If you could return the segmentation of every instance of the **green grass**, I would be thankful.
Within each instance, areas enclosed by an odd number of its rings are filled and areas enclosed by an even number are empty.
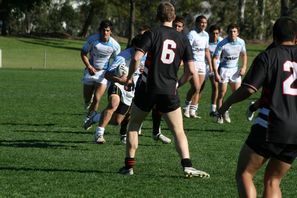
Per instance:
[[[82,95],[82,86],[80,80],[83,72],[79,69],[20,69],[21,65],[18,69],[0,68],[0,158],[0,197],[162,197],[238,197],[234,177],[239,150],[249,132],[251,123],[245,120],[244,113],[249,102],[258,98],[258,95],[253,96],[247,100],[232,107],[231,112],[232,124],[219,125],[212,122],[208,115],[209,108],[210,88],[209,82],[206,84],[199,110],[202,119],[185,119],[184,123],[189,142],[191,156],[194,166],[207,171],[211,174],[211,178],[207,180],[202,180],[198,178],[187,179],[183,176],[178,157],[173,144],[166,145],[153,141],[151,137],[152,124],[150,116],[146,120],[143,127],[144,136],[140,137],[140,143],[136,158],[135,175],[130,177],[123,176],[116,173],[123,164],[125,154],[125,146],[121,145],[119,139],[119,128],[114,126],[108,126],[106,130],[106,137],[107,143],[103,145],[94,145],[94,127],[88,132],[82,130],[81,126],[84,115]],[[295,197],[296,193],[295,183],[297,177],[296,164],[282,181],[283,197]],[[263,187],[262,183],[263,170],[254,178],[260,195]],[[162,121],[162,132],[172,138],[167,126]],[[186,85],[180,89],[181,100],[183,102],[188,85]],[[101,110],[107,103],[103,98],[100,108]]]

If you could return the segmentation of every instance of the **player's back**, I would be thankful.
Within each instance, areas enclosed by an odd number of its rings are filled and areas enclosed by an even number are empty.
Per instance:
[[[268,63],[268,73],[266,81],[264,85],[263,90],[268,95],[269,107],[270,111],[269,118],[269,140],[276,142],[285,143],[297,143],[297,83],[297,46],[289,46],[279,45],[281,46],[274,47],[266,51],[263,55],[264,60],[267,59]]]
[[[182,60],[186,61],[193,60],[193,56],[189,42],[184,34],[178,32],[172,27],[161,26],[150,31],[144,34],[144,41],[140,47],[142,49],[147,53],[147,57],[145,65],[146,69],[145,68],[144,78],[150,91],[159,94],[174,94],[176,86],[176,82],[178,78],[177,74],[181,61]]]

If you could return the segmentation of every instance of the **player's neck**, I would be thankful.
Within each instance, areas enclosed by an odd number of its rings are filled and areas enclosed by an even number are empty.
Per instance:
[[[162,25],[165,26],[170,27],[174,27],[172,25],[172,21],[170,22],[163,22]]]
[[[295,45],[295,42],[293,41],[284,41],[279,43],[281,44],[279,45]]]

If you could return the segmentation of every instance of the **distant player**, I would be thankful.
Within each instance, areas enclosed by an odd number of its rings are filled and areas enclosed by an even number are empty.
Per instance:
[[[141,35],[135,37],[132,41],[132,47],[125,50],[120,53],[115,59],[110,67],[105,74],[105,76],[110,83],[108,90],[108,104],[102,113],[98,126],[95,133],[95,143],[102,144],[106,142],[104,137],[105,127],[109,124],[120,125],[125,118],[126,123],[130,119],[128,114],[134,95],[134,91],[127,91],[124,89],[124,85],[127,79],[128,72],[120,77],[117,71],[120,67],[129,67],[131,59],[134,55],[135,51],[135,45],[140,41]],[[140,72],[138,68],[133,75],[133,81],[135,85],[140,74]],[[121,142],[125,144],[126,142],[126,130],[121,131]],[[140,64],[144,64],[145,58],[144,56]]]
[[[213,55],[213,70],[215,71],[215,75],[216,79],[219,83],[218,106],[219,107],[222,105],[224,97],[227,91],[227,86],[229,84],[233,92],[239,88],[241,84],[241,77],[246,73],[247,55],[244,40],[238,37],[239,35],[239,27],[235,24],[230,24],[227,29],[228,36],[219,42]],[[230,124],[231,120],[229,115],[229,111],[226,111],[222,118],[218,118],[217,122],[223,125],[224,121]],[[242,62],[240,69],[238,63],[240,57]],[[217,66],[218,60],[220,60],[219,66]]]
[[[181,159],[181,164],[186,175],[190,175],[202,177],[209,177],[208,173],[193,168],[189,152],[187,138],[184,131],[182,117],[177,90],[177,87],[182,85],[189,79],[191,74],[194,75],[195,85],[198,86],[197,75],[194,70],[193,57],[190,45],[186,37],[178,32],[172,27],[172,23],[175,18],[175,10],[172,4],[168,2],[161,2],[157,9],[157,18],[162,24],[150,31],[145,32],[142,39],[132,60],[126,85],[126,89],[133,89],[133,84],[132,77],[142,57],[147,53],[147,57],[141,82],[135,93],[134,103],[132,104],[131,117],[127,137],[125,166],[118,171],[122,174],[129,175],[134,175],[133,167],[134,167],[136,151],[138,146],[138,131],[143,121],[154,106],[163,113],[163,116],[168,126],[172,132],[175,138],[176,149]],[[189,67],[180,79],[178,80],[177,74],[181,60]]]
[[[84,75],[82,80],[83,84],[83,92],[85,107],[87,111],[87,115],[84,121],[83,126],[84,129],[89,129],[90,123],[92,121],[91,117],[95,115],[99,105],[100,100],[104,93],[106,89],[107,85],[107,81],[104,77],[105,72],[109,65],[110,58],[115,56],[120,53],[121,49],[119,44],[116,40],[111,37],[112,29],[112,25],[111,21],[107,20],[103,20],[100,24],[99,29],[99,33],[92,35],[88,38],[81,51],[81,58],[85,66]]]
[[[263,197],[282,197],[280,186],[281,181],[290,168],[297,155],[297,88],[296,84],[297,74],[297,47],[295,44],[297,40],[297,24],[293,19],[286,17],[282,17],[277,20],[273,27],[273,38],[276,46],[259,54],[254,60],[240,88],[236,91],[226,100],[218,111],[220,115],[227,111],[232,104],[242,101],[258,90],[262,87],[261,102],[259,113],[252,127],[248,137],[240,152],[237,166],[236,177],[238,192],[240,197],[257,197],[256,187],[253,182],[253,178],[262,166],[266,164],[264,179],[264,186]]]
[[[205,80],[206,70],[206,60],[210,66],[210,70],[212,71],[212,66],[211,57],[209,49],[209,34],[205,31],[207,26],[207,18],[203,15],[201,15],[196,18],[195,24],[195,28],[189,32],[187,36],[190,42],[194,56],[195,62],[195,68],[198,75],[198,79],[199,83],[198,90],[195,89],[192,79],[190,82],[191,86],[187,93],[185,103],[184,112],[184,116],[188,118],[192,117],[195,118],[200,118],[197,114],[199,102],[199,97],[201,86]]]

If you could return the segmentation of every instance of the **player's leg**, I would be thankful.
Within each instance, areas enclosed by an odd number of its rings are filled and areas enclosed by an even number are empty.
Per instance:
[[[135,156],[138,146],[138,132],[140,128],[142,123],[149,112],[147,112],[143,111],[139,108],[133,103],[131,109],[131,115],[129,124],[128,129],[126,147],[126,149],[125,166],[120,169],[119,173],[127,175],[132,175],[134,174],[133,169],[135,161]]]
[[[155,106],[152,110],[153,129],[152,133],[154,141],[155,140],[160,140],[162,143],[167,144],[171,143],[171,139],[167,137],[163,134],[161,132],[161,126],[160,128],[162,113],[157,110]]]
[[[197,114],[199,102],[201,87],[204,82],[205,78],[205,74],[200,74],[199,72],[198,77],[199,87],[196,88],[196,92],[194,93],[192,97],[192,101],[190,107],[190,117],[196,118],[200,118]],[[193,87],[193,81],[191,81]]]
[[[184,112],[184,116],[188,118],[190,118],[190,106],[192,102],[193,101],[191,101],[194,94],[195,94],[196,90],[192,82],[192,80],[188,81],[190,82],[190,86],[189,90],[188,90],[186,95],[185,106],[183,108]]]
[[[188,145],[188,141],[184,131],[183,124],[181,109],[179,108],[175,110],[167,113],[164,113],[164,119],[166,122],[169,128],[172,132],[174,136],[176,149],[181,159],[181,163],[185,172],[186,176],[194,176],[205,177],[209,177],[209,174],[203,171],[198,170],[192,167],[192,163],[190,159],[189,149]]]
[[[212,89],[211,98],[211,105],[210,116],[214,116],[217,109],[218,92],[218,83],[215,79],[214,76],[209,76],[209,77],[211,84],[211,91]]]
[[[94,112],[98,109],[100,101],[102,97],[105,92],[107,85],[102,83],[97,83],[95,86],[94,95],[93,100],[90,106],[89,111],[90,113]]]
[[[227,83],[223,83],[219,82],[218,98],[217,103],[218,108],[220,108],[222,106],[223,100],[227,90]],[[217,123],[222,124],[223,124],[224,121],[223,118],[218,118]]]
[[[257,196],[256,188],[253,182],[253,178],[257,172],[263,165],[266,161],[267,159],[260,155],[259,155],[253,151],[250,147],[245,144],[244,144],[240,152],[237,165],[236,176],[237,190],[238,188],[239,197],[257,197],[256,194]]]
[[[287,173],[291,166],[291,164],[275,159],[271,158],[268,163],[265,171],[264,182],[264,188],[263,197],[270,197],[281,198],[282,196],[280,185],[282,179],[285,174]]]
[[[88,113],[89,109],[90,106],[92,101],[94,90],[94,85],[84,84],[83,85],[83,95],[85,107],[86,112]]]

